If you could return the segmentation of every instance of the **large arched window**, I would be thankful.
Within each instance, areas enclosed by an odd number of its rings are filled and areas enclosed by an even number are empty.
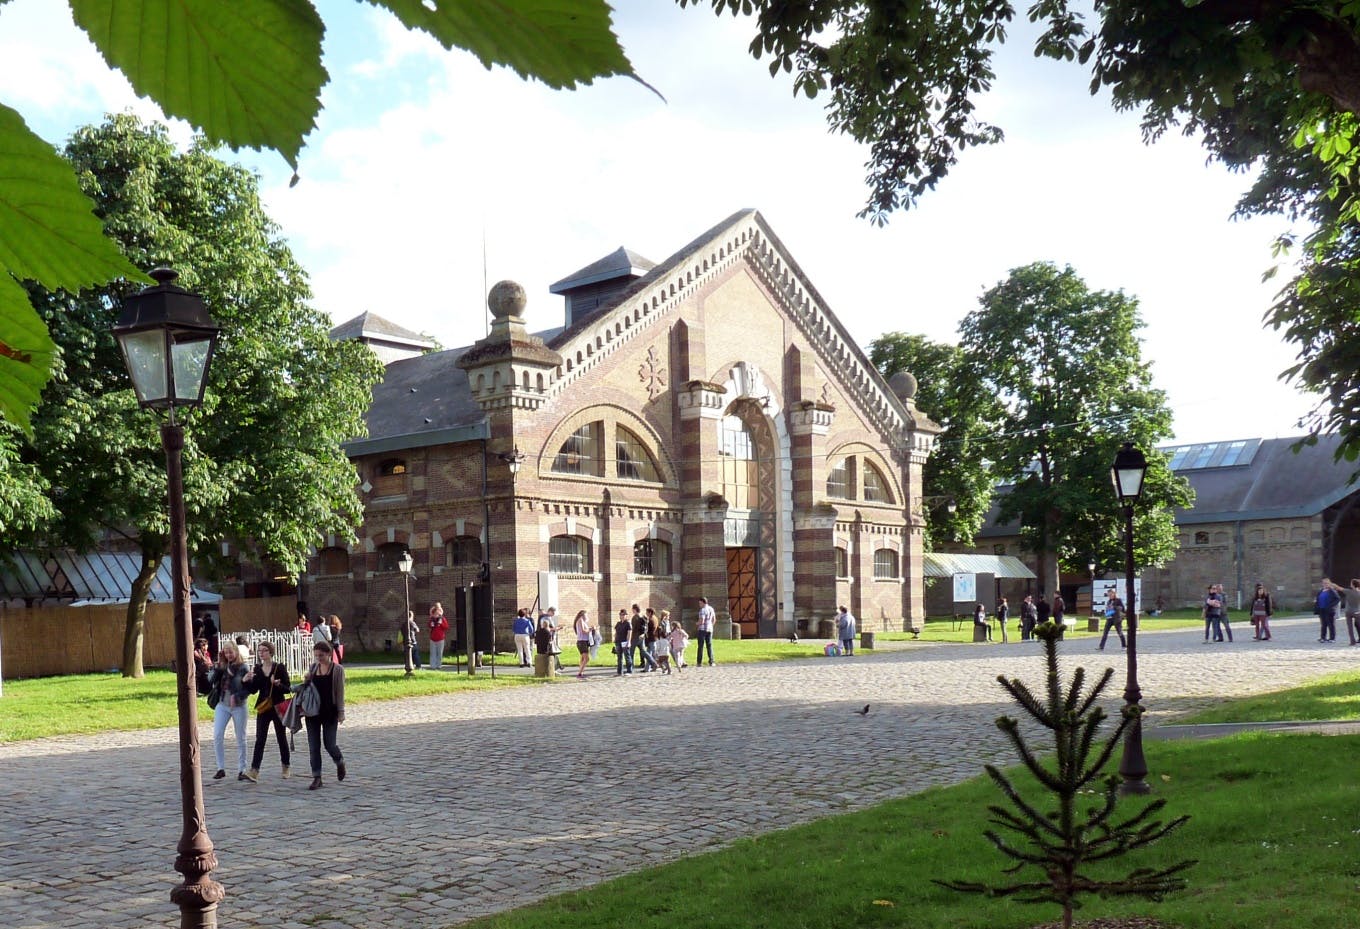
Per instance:
[[[719,453],[722,457],[723,493],[730,507],[740,509],[753,509],[759,507],[756,448],[752,430],[739,416],[724,416],[721,424]]]
[[[582,426],[567,439],[556,454],[551,468],[555,472],[568,474],[602,476],[601,438],[602,423],[597,421]]]
[[[350,556],[346,549],[338,547],[325,547],[318,552],[318,574],[323,575],[344,575],[350,573]]]
[[[376,470],[373,492],[375,496],[387,496],[404,495],[407,491],[408,468],[404,459],[396,458],[389,458],[380,462]]]
[[[829,498],[851,499],[851,491],[849,459],[842,459],[833,465],[828,475],[826,491]]]
[[[638,541],[634,546],[634,574],[646,576],[662,576],[671,574],[671,545],[663,540],[649,538]]]
[[[874,551],[874,579],[895,579],[899,578],[898,561],[898,553],[892,549],[882,548]]]
[[[864,465],[863,483],[864,487],[864,501],[871,502],[892,503],[893,499],[889,484],[880,470],[873,464],[866,459]]]
[[[647,448],[635,434],[622,426],[617,426],[616,431],[615,447],[616,457],[616,476],[625,480],[660,481],[656,466]]]
[[[483,562],[481,540],[472,536],[460,536],[444,543],[445,559],[444,563],[446,567],[459,567],[479,565]]]
[[[549,570],[559,574],[588,574],[592,572],[591,545],[590,541],[584,537],[572,535],[560,535],[551,538],[549,544]]]
[[[400,570],[399,563],[403,557],[409,550],[406,544],[397,542],[381,544],[377,549],[377,564],[376,571],[381,572],[396,572]]]

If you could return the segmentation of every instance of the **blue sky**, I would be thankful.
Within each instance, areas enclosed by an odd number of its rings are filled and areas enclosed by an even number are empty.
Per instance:
[[[850,332],[865,345],[885,331],[902,330],[953,342],[958,322],[1009,269],[1040,259],[1073,265],[1094,289],[1123,289],[1141,300],[1145,357],[1174,408],[1177,441],[1297,434],[1295,423],[1312,403],[1276,380],[1294,352],[1260,322],[1275,289],[1259,283],[1278,224],[1228,220],[1246,178],[1209,165],[1196,141],[1175,136],[1144,147],[1135,114],[1120,114],[1087,93],[1088,76],[1078,65],[1033,59],[1022,22],[999,57],[996,90],[981,103],[982,115],[1006,130],[1004,144],[965,152],[960,164],[919,206],[878,229],[854,216],[864,202],[864,149],[827,131],[821,102],[792,97],[789,80],[748,55],[752,22],[658,1],[621,3],[614,24],[638,73],[665,94],[665,103],[636,82],[615,78],[572,93],[553,92],[408,32],[368,4],[327,0],[318,5],[327,23],[325,107],[301,157],[301,183],[288,189],[289,169],[277,155],[246,152],[236,158],[260,173],[265,203],[312,279],[316,304],[339,322],[367,309],[456,346],[480,337],[484,329],[483,244],[487,284],[509,277],[526,285],[532,328],[560,325],[562,306],[547,284],[623,244],[658,262],[717,221],[743,207],[759,208]],[[15,0],[0,7],[0,98],[54,145],[110,109],[156,115],[87,45],[60,3]]]

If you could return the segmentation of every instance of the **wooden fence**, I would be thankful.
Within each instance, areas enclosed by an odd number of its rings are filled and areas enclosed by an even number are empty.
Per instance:
[[[0,606],[0,646],[3,650],[0,673],[6,679],[98,672],[121,668],[127,604],[104,605],[15,608]],[[227,599],[220,603],[220,628],[224,635],[259,630],[291,630],[297,622],[296,602],[293,598]],[[174,652],[173,610],[170,603],[151,603],[147,606],[143,640],[143,663],[145,667],[172,667]]]

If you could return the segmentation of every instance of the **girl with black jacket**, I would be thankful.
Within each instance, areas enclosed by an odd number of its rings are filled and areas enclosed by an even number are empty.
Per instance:
[[[260,660],[245,678],[245,682],[250,692],[258,695],[254,707],[256,718],[256,731],[251,769],[247,773],[247,779],[257,782],[269,731],[272,725],[279,748],[283,778],[288,778],[290,773],[290,753],[279,709],[280,705],[288,698],[291,689],[288,670],[283,663],[274,661],[274,649],[268,642],[262,642],[257,650]]]

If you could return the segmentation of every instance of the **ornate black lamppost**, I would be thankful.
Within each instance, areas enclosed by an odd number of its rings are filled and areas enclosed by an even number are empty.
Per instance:
[[[1141,717],[1143,710],[1140,704],[1141,694],[1137,678],[1137,651],[1138,605],[1135,600],[1134,525],[1134,506],[1140,495],[1147,468],[1146,457],[1130,442],[1125,442],[1117,454],[1111,469],[1111,475],[1117,497],[1123,506],[1125,526],[1126,582],[1125,613],[1128,620],[1127,667],[1124,713],[1132,718],[1125,734],[1119,772],[1123,780],[1119,790],[1122,795],[1148,793],[1150,788],[1146,781],[1148,770],[1142,747]]]
[[[185,880],[171,891],[171,900],[181,908],[181,929],[216,929],[216,910],[226,891],[210,876],[217,863],[207,828],[201,777],[190,597],[191,590],[182,473],[183,427],[176,421],[174,412],[200,406],[219,331],[199,296],[174,285],[177,273],[165,268],[150,272],[158,284],[127,298],[114,330],[140,405],[166,414],[160,430],[167,464],[179,734],[181,802],[183,826],[174,867]]]
[[[409,581],[414,564],[414,560],[409,550],[406,550],[398,561],[397,566],[403,576],[404,582],[406,614],[403,618],[404,628],[403,634],[406,640],[405,657],[405,674],[409,677],[413,676],[415,671],[414,658],[415,642],[410,634],[411,622],[411,617],[409,593]]]

